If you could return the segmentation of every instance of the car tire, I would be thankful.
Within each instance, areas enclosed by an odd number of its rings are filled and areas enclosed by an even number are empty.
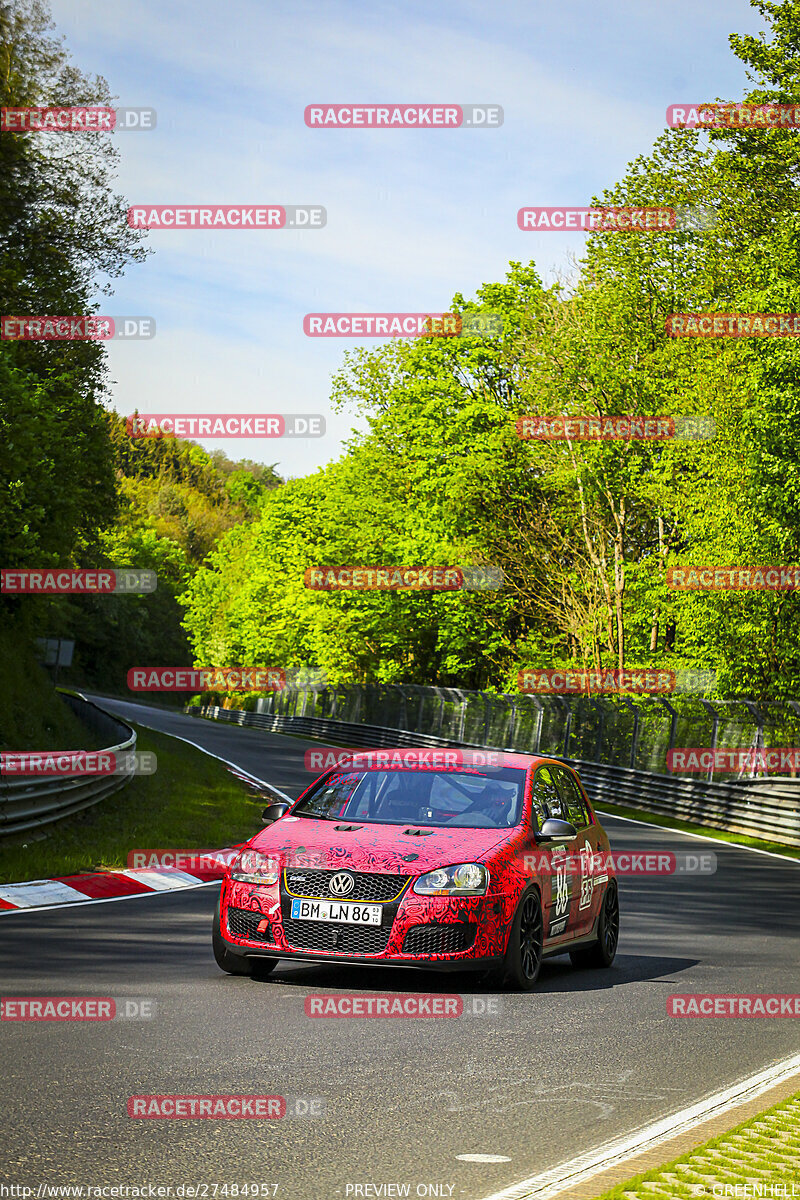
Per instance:
[[[593,944],[570,952],[570,958],[574,966],[582,968],[607,968],[612,964],[617,950],[619,931],[619,906],[617,885],[612,880],[605,890],[598,923],[598,938]]]
[[[242,975],[247,976],[251,974],[251,962],[243,955],[236,954],[229,949],[224,940],[220,931],[221,911],[220,899],[218,899],[213,922],[212,943],[215,961],[222,971],[232,975]]]
[[[511,990],[529,991],[534,988],[540,972],[543,950],[544,924],[541,900],[538,890],[532,888],[524,893],[517,907],[512,923],[504,965],[504,981]]]

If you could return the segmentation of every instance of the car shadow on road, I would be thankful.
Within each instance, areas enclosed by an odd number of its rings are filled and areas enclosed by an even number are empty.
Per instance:
[[[395,993],[483,995],[489,993],[501,993],[504,989],[484,972],[440,972],[388,967],[312,964],[300,966],[294,963],[287,969],[280,963],[272,973],[254,982],[266,988],[277,984],[305,989],[324,988],[332,992]],[[699,959],[646,955],[619,954],[610,968],[596,970],[573,967],[566,956],[544,961],[535,992],[580,992],[602,990],[646,981],[672,983],[668,977],[697,966]]]
[[[537,986],[538,990],[550,992],[603,990],[632,983],[647,982],[657,982],[667,984],[675,981],[669,977],[697,966],[700,960],[696,958],[629,954],[618,954],[609,969],[575,968],[566,956],[544,962]]]

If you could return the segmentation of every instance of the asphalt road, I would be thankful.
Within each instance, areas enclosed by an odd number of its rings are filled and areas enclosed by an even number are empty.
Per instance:
[[[436,1020],[311,1020],[304,1015],[304,996],[322,991],[486,993],[473,976],[440,976],[413,971],[285,964],[264,982],[222,975],[212,959],[209,928],[217,887],[1,918],[2,995],[89,995],[154,998],[157,1010],[150,1021],[2,1023],[0,1181],[37,1188],[39,1184],[278,1184],[277,1196],[292,1200],[378,1195],[353,1188],[370,1184],[439,1185],[427,1194],[476,1199],[671,1113],[798,1051],[797,1021],[772,1019],[675,1020],[666,1015],[666,997],[675,992],[793,992],[797,990],[800,865],[607,817],[604,821],[615,849],[715,850],[719,867],[714,875],[623,879],[621,940],[615,965],[608,972],[575,971],[567,958],[547,961],[535,993],[499,996],[499,1015]],[[180,733],[295,796],[307,780],[301,761],[307,741],[193,719],[138,705],[106,701],[108,707],[166,732]],[[245,1093],[325,1098],[325,1116],[274,1121],[130,1120],[125,1111],[129,1095]],[[464,1163],[458,1154],[505,1155],[507,1163]]]

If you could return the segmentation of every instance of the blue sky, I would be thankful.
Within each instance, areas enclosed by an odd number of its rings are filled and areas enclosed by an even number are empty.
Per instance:
[[[522,232],[516,226],[516,210],[525,205],[581,205],[622,176],[629,161],[648,150],[664,128],[666,106],[676,102],[739,97],[747,86],[744,69],[727,45],[730,32],[758,32],[762,21],[746,0],[593,0],[402,3],[277,0],[157,0],[53,0],[53,17],[81,69],[105,76],[121,105],[154,107],[159,115],[156,131],[120,134],[119,189],[132,204],[323,204],[329,220],[323,230],[153,230],[147,241],[154,252],[143,265],[129,268],[102,311],[154,316],[158,333],[153,340],[109,346],[114,407],[120,412],[322,412],[329,432],[322,440],[207,440],[205,447],[276,464],[284,475],[303,475],[338,457],[355,419],[329,410],[330,379],[349,346],[380,344],[372,340],[310,339],[302,331],[305,312],[443,311],[457,290],[469,297],[484,282],[503,279],[509,260],[533,261],[546,280],[566,271],[584,243],[583,234]],[[493,130],[308,129],[302,117],[307,103],[380,102],[498,103],[504,108],[504,126]]]

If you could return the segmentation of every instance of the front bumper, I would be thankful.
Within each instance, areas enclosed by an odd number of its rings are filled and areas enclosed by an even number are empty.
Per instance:
[[[383,918],[381,926],[360,926],[292,920],[290,914],[290,899],[278,884],[262,886],[235,882],[226,877],[222,887],[220,933],[231,953],[323,961],[354,962],[446,969],[466,969],[494,964],[504,955],[513,911],[513,898],[494,895],[474,897],[422,897],[406,889],[398,900],[382,904]]]

